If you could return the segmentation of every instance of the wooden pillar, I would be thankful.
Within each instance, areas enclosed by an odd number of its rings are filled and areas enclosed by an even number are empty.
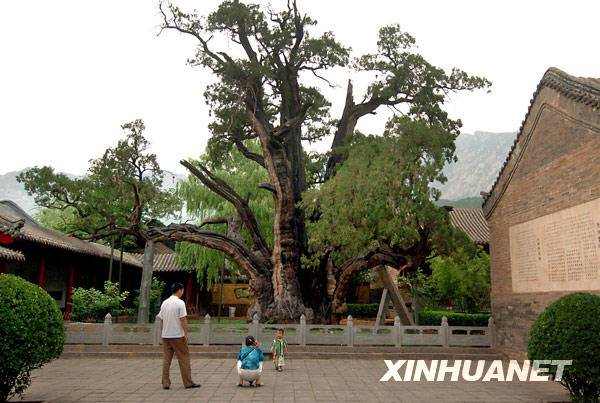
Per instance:
[[[120,251],[119,266],[118,281],[119,289],[120,291],[123,287],[122,286],[122,280],[123,260],[123,236],[121,236],[120,245]]]
[[[69,270],[67,284],[66,300],[65,305],[64,320],[70,320],[72,311],[72,303],[73,289],[75,285],[75,268],[73,264],[69,264]]]
[[[38,269],[38,284],[40,287],[45,289],[46,285],[46,263],[45,258],[43,255],[40,259]]]
[[[113,273],[114,253],[114,247],[115,239],[114,234],[111,240],[111,244],[110,257],[109,266],[108,281],[112,282]]]
[[[187,279],[187,283],[185,287],[185,298],[187,305],[194,314],[195,312],[194,300],[193,279],[193,273],[189,272],[188,275]]]

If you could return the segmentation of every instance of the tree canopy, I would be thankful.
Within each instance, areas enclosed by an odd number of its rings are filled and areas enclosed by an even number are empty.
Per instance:
[[[452,158],[454,139],[460,131],[461,120],[449,117],[443,106],[450,93],[485,88],[491,84],[485,78],[470,75],[457,68],[447,71],[431,64],[416,51],[416,39],[395,25],[381,27],[374,53],[357,54],[337,40],[333,32],[320,30],[315,19],[302,12],[294,0],[287,1],[280,7],[268,7],[236,0],[225,0],[207,17],[184,11],[171,4],[161,4],[162,31],[174,31],[194,39],[196,51],[188,61],[191,66],[203,68],[215,78],[207,88],[205,98],[211,110],[210,138],[206,155],[199,161],[183,161],[184,166],[210,191],[226,202],[240,224],[238,231],[228,225],[227,230],[191,224],[173,225],[153,231],[154,239],[169,239],[194,243],[222,252],[246,273],[258,300],[249,313],[284,320],[301,316],[325,318],[340,305],[350,277],[360,269],[386,264],[411,270],[437,243],[433,239],[443,226],[431,227],[443,221],[442,212],[431,205],[432,192],[427,185],[432,179],[441,179],[439,172],[444,162]],[[254,184],[271,197],[273,207],[271,235],[265,233],[253,202],[231,183],[236,180],[216,166],[233,149],[267,175],[267,182]],[[385,107],[394,113],[382,138],[371,136],[356,141],[356,126],[360,119]],[[346,90],[337,96],[344,109],[339,114],[325,95],[324,87],[335,91],[340,68],[344,66],[343,81],[347,83]],[[309,152],[308,143],[331,138],[332,144],[328,153]],[[364,92],[356,96],[351,78],[359,74],[371,78]],[[221,212],[217,209],[210,221],[217,220]],[[361,161],[361,153],[370,156],[371,160]],[[255,141],[261,147],[251,148]],[[361,185],[356,187],[354,175]]]
[[[138,247],[143,247],[145,242],[144,232],[150,221],[178,212],[182,204],[172,190],[165,190],[162,186],[165,173],[159,166],[156,155],[148,151],[149,143],[143,134],[145,127],[142,120],[136,120],[122,125],[125,135],[114,147],[106,149],[101,157],[91,160],[88,170],[83,177],[73,177],[57,172],[49,166],[31,168],[19,175],[18,180],[23,183],[28,193],[33,195],[37,204],[48,209],[41,212],[42,222],[60,230],[67,232],[84,239],[101,240],[116,234],[130,236]]]

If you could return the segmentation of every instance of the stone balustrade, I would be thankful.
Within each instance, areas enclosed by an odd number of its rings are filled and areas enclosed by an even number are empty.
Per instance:
[[[445,316],[440,326],[404,326],[396,316],[394,326],[379,326],[377,330],[370,326],[355,325],[350,315],[345,325],[333,325],[307,324],[303,315],[298,324],[270,324],[260,323],[256,315],[250,323],[239,324],[231,323],[218,323],[207,314],[201,322],[190,324],[189,344],[204,345],[240,345],[248,334],[264,342],[270,341],[278,328],[285,328],[285,339],[292,345],[395,346],[490,347],[494,344],[493,322],[491,317],[487,327],[449,326]],[[107,313],[104,323],[66,323],[66,343],[71,344],[135,344],[158,345],[160,340],[160,321],[156,321],[152,324],[141,324],[112,323],[112,317]]]

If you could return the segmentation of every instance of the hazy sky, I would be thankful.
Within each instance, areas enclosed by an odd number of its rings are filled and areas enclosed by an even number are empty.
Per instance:
[[[207,139],[208,113],[202,97],[203,87],[212,80],[208,73],[188,67],[184,61],[194,52],[194,42],[172,32],[157,37],[159,21],[156,0],[73,1],[19,0],[0,4],[0,174],[35,165],[49,164],[64,172],[83,173],[89,159],[98,155],[121,136],[120,123],[140,117],[146,121],[148,135],[164,169],[183,172],[177,161],[184,157],[198,156],[203,150]],[[446,109],[464,121],[464,131],[516,131],[523,119],[532,94],[544,71],[553,65],[575,75],[600,77],[599,25],[600,1],[385,1],[299,0],[300,6],[318,19],[322,30],[333,30],[340,41],[352,47],[356,54],[373,50],[378,27],[395,21],[416,37],[422,54],[432,62],[444,67],[458,66],[471,73],[483,75],[493,81],[492,92],[454,96]],[[336,113],[340,110],[344,83],[351,77],[349,71],[341,70],[332,77],[341,87],[327,94],[337,94]],[[197,8],[201,13],[212,9],[220,2],[210,0],[174,1],[185,8]],[[380,115],[362,123],[361,130],[377,131],[385,119]]]

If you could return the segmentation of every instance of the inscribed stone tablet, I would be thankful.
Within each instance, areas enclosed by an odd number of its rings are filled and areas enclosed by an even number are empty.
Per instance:
[[[600,290],[600,198],[595,200],[566,209],[513,226],[509,229],[512,284],[513,292],[518,293],[550,291]]]

